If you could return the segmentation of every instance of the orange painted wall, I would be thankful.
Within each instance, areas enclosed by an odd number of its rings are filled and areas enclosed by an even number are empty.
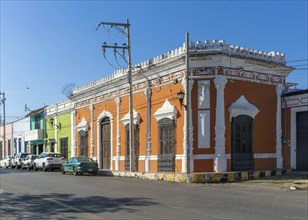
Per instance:
[[[177,97],[177,93],[181,90],[184,91],[183,87],[181,83],[175,84],[169,84],[152,89],[152,95],[151,118],[151,145],[152,155],[158,155],[159,149],[159,139],[158,124],[154,114],[158,109],[162,107],[167,98],[171,105],[175,106],[178,112],[176,122],[176,129],[175,136],[176,134],[176,139],[175,154],[183,154],[183,137],[184,115],[184,107],[181,108],[180,104]],[[177,159],[176,164],[176,168],[177,172],[181,172],[182,168],[182,161]],[[151,164],[150,169],[153,173],[157,171],[157,161],[152,163]]]
[[[224,90],[225,98],[224,97],[225,105],[225,123],[226,127],[225,138],[226,154],[231,154],[231,124],[229,110],[228,111],[229,106],[237,100],[238,100],[242,94],[249,102],[258,108],[260,112],[256,115],[253,126],[253,153],[276,153],[276,108],[277,102],[275,86],[262,84],[239,80],[230,80],[229,78]],[[194,134],[194,141],[193,145],[194,149],[194,154],[215,154],[215,136],[216,92],[215,84],[211,78],[210,83],[210,109],[211,119],[210,123],[211,129],[210,134],[211,140],[209,149],[198,149],[198,80],[194,80],[194,86],[192,90],[192,111]],[[195,163],[195,170],[199,172],[213,170],[214,164],[210,165],[207,161],[207,165],[203,165],[206,161],[202,160]],[[267,167],[271,169],[275,169],[276,165],[270,158],[262,160],[263,166],[256,162],[255,169],[259,167]],[[228,160],[227,169],[231,172],[231,160]]]
[[[183,129],[184,107],[181,107],[177,97],[177,92],[184,89],[181,83],[176,84],[170,83],[152,89],[151,104],[151,155],[157,155],[159,151],[159,142],[158,125],[154,114],[158,109],[162,107],[166,99],[174,106],[177,108],[178,112],[176,122],[176,139],[175,154],[183,154]],[[116,156],[117,116],[117,108],[114,99],[103,102],[94,104],[93,138],[94,140],[94,156],[98,158],[97,127],[97,118],[104,110],[110,112],[113,117],[113,137],[112,141],[113,145],[113,156]],[[140,117],[139,138],[139,156],[146,156],[146,118],[147,100],[143,89],[133,94],[133,102],[134,110],[139,113]],[[88,106],[76,109],[76,125],[78,125],[84,116],[89,125],[88,133],[88,155],[90,155],[91,123],[90,108]],[[129,95],[121,97],[120,114],[120,120],[127,114],[129,113]],[[121,146],[120,155],[125,157],[126,153],[125,140],[126,136],[124,124],[120,121],[120,144]],[[157,161],[152,160],[150,164],[150,172],[157,172]],[[182,168],[182,160],[176,160],[176,168],[177,172],[180,172]],[[141,172],[145,170],[144,160],[139,160],[138,168]],[[79,142],[78,133],[76,133],[77,147],[77,155],[79,155]],[[120,161],[120,170],[124,172],[124,161]],[[113,163],[114,168],[115,163]]]
[[[214,170],[213,163],[214,163],[213,159],[203,159],[205,160],[197,159],[199,160],[194,160],[194,172],[213,172]]]
[[[230,105],[236,101],[242,95],[244,95],[248,102],[254,105],[259,109],[259,113],[256,115],[253,126],[253,153],[276,153],[276,111],[277,102],[275,86],[255,83],[249,82],[239,81],[233,80],[228,82],[225,88],[225,110],[226,116],[225,120],[226,124],[226,152],[231,154],[231,126],[230,117],[228,109]]]
[[[276,169],[276,158],[269,158],[265,159],[255,159],[254,162],[254,169],[257,170],[269,170]]]

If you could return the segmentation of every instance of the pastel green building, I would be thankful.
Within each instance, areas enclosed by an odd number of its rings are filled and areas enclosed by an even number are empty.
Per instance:
[[[46,151],[53,152],[58,152],[62,153],[66,160],[71,157],[71,151],[72,151],[71,147],[72,143],[71,128],[71,113],[73,109],[73,103],[68,100],[46,107],[46,115],[45,119],[46,123],[45,122],[46,128]]]
[[[43,152],[45,148],[45,144],[44,140],[45,140],[44,132],[45,122],[44,117],[45,111],[45,107],[42,108],[38,109],[37,109],[30,112],[26,117],[30,117],[30,130],[25,132],[26,152],[29,153],[35,154],[39,154]]]

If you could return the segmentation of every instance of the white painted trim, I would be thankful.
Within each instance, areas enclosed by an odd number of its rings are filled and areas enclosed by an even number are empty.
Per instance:
[[[150,157],[149,157],[146,155],[139,155],[139,156],[138,160],[143,161],[147,159],[152,160],[157,160],[158,156],[156,155],[150,155]],[[124,159],[126,157],[123,157],[123,161]]]
[[[210,108],[210,80],[199,80],[198,83],[198,109],[206,109]]]
[[[296,169],[296,163],[297,165],[296,157],[297,139],[296,141],[297,132],[296,134],[297,127],[296,118],[296,114],[297,112],[301,112],[308,111],[308,106],[301,106],[303,107],[291,108],[291,169]]]
[[[81,130],[87,132],[88,130],[88,126],[87,122],[84,117],[83,117],[81,121],[77,126],[77,131],[80,132]]]
[[[155,119],[156,117],[157,122],[164,118],[168,118],[175,121],[176,122],[177,109],[172,105],[171,104],[168,100],[169,99],[166,99],[162,107],[157,110],[154,114]]]
[[[224,88],[228,81],[226,76],[221,75],[217,75],[215,79],[214,80],[216,91],[216,106],[215,127],[215,157],[214,168],[215,172],[226,172],[227,170],[227,162],[225,154],[225,129],[226,131],[225,122],[225,116],[224,95]],[[215,69],[215,73],[216,75],[218,70],[216,67]]]
[[[210,110],[199,110],[198,113],[198,148],[210,148]]]
[[[135,125],[139,125],[140,123],[140,114],[133,109],[133,122]],[[129,125],[130,119],[130,114],[129,111],[121,120],[123,123],[125,127],[128,123]]]
[[[259,109],[255,106],[248,102],[246,98],[242,95],[242,96],[229,106],[230,120],[231,122],[233,117],[236,117],[240,115],[247,115],[253,118],[259,113]]]
[[[263,159],[276,158],[276,154],[274,153],[254,153],[254,159]],[[195,156],[194,154],[194,158],[195,160],[208,159],[215,159],[215,154],[196,154]],[[225,154],[226,158],[228,159],[232,159],[231,156],[231,154]]]
[[[262,153],[256,154],[256,152],[254,155],[254,159],[263,159],[276,158],[276,154],[274,153]]]

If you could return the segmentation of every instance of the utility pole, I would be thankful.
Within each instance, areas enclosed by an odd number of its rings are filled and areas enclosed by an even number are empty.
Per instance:
[[[4,92],[0,92],[0,95],[4,96],[3,97],[1,101],[3,105],[3,143],[4,141],[3,146],[4,157],[5,155],[6,157],[5,153],[6,154],[6,124],[5,120],[6,118],[5,105],[6,97],[5,99],[5,94]],[[9,156],[11,155],[6,155],[8,156]]]
[[[189,115],[190,109],[190,105],[189,100],[190,102],[189,87],[190,86],[189,79],[189,73],[190,75],[189,66],[189,33],[186,33],[186,40],[185,44],[186,48],[186,72],[185,76],[186,82],[185,91],[186,89],[186,94],[185,98],[186,104],[187,107],[185,108],[186,120],[186,141],[187,159],[187,173],[190,173],[190,165],[191,155],[190,136],[190,119],[190,113]]]
[[[97,28],[102,25],[107,25],[111,27],[109,28],[115,27],[118,31],[126,36],[127,43],[122,46],[118,46],[117,42],[112,46],[113,45],[108,45],[105,41],[102,46],[102,47],[104,54],[106,48],[110,48],[114,49],[114,53],[116,54],[116,50],[118,49],[122,49],[122,51],[127,50],[128,52],[128,73],[129,95],[129,111],[130,117],[129,128],[129,132],[130,138],[129,143],[130,155],[129,153],[130,159],[130,172],[135,171],[136,166],[133,166],[133,161],[135,162],[134,130],[133,117],[133,103],[132,82],[132,71],[131,56],[130,35],[130,26],[128,18],[125,23],[104,22],[100,22],[97,27]],[[123,27],[127,30],[125,31],[124,31],[118,27]],[[125,61],[124,53],[122,57]]]

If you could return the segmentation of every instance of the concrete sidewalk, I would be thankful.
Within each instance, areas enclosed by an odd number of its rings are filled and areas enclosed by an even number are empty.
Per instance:
[[[256,171],[250,172],[246,171],[240,172],[235,172],[217,173],[213,172],[201,173],[194,173],[190,174],[180,173],[165,173],[161,172],[157,173],[127,172],[100,170],[98,174],[105,176],[112,176],[132,178],[136,178],[170,182],[187,183],[227,183],[246,182],[249,184],[269,185],[280,184],[279,186],[288,188],[292,187],[295,189],[308,189],[308,172],[293,172],[290,170],[285,169],[281,170],[274,170]]]
[[[293,172],[281,175],[268,177],[269,178],[261,178],[263,179],[245,181],[245,185],[272,187],[289,190],[303,190],[307,192],[308,194],[308,171],[298,172],[300,171],[293,171]]]

